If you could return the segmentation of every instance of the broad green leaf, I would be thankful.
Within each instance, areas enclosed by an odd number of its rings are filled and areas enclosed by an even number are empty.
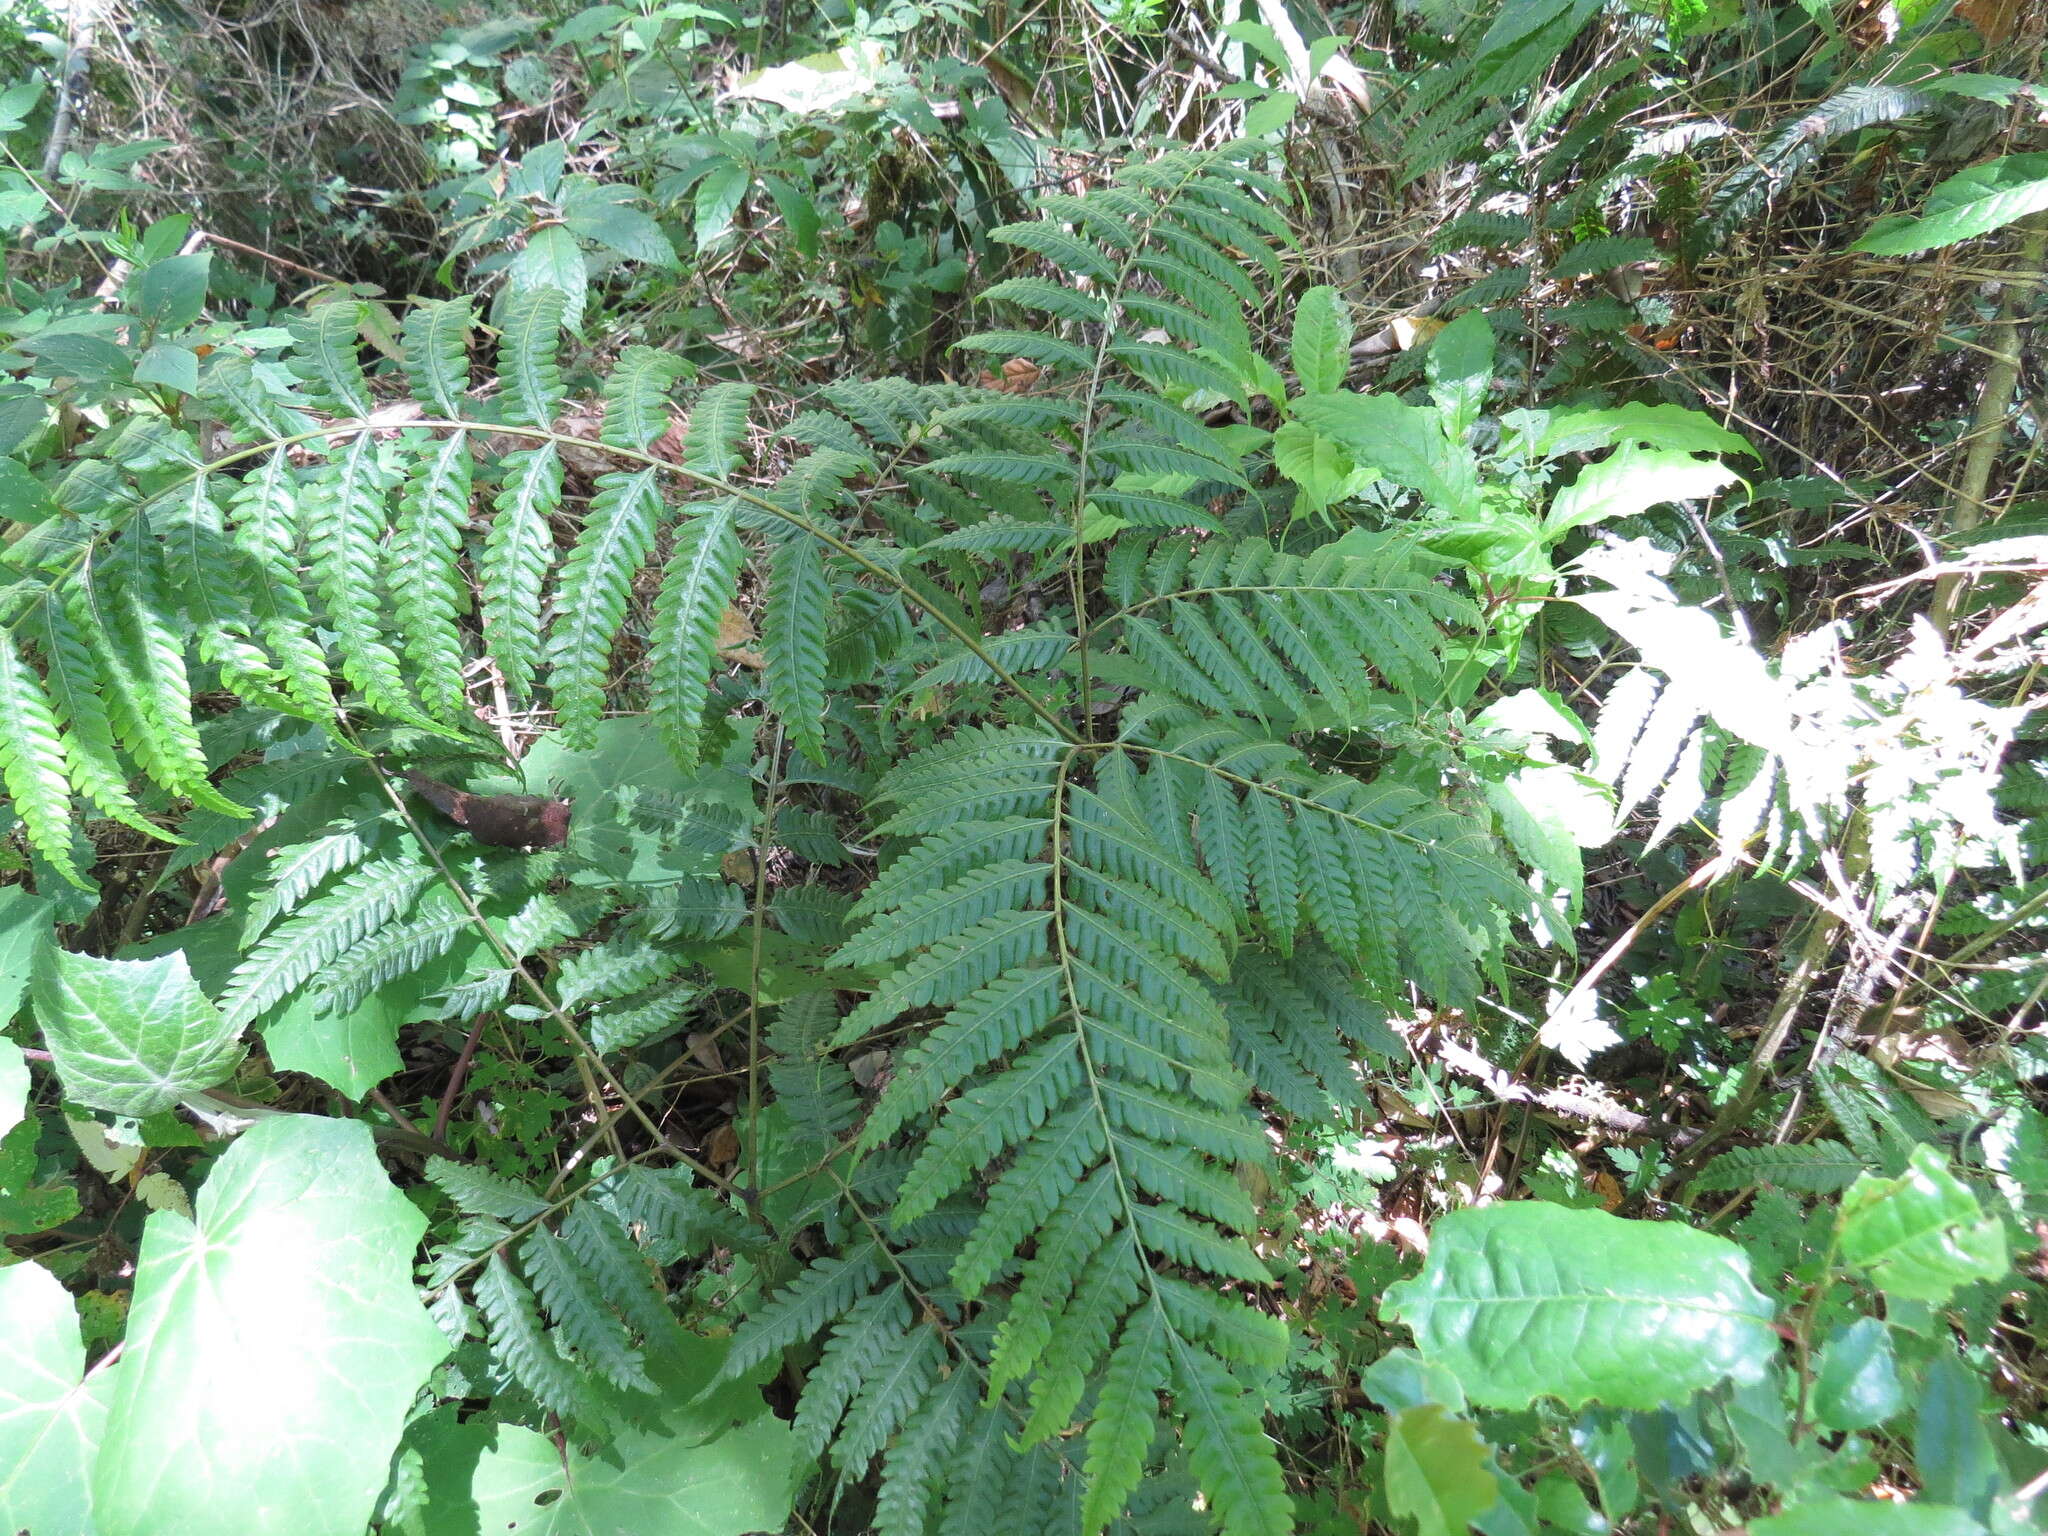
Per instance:
[[[1326,394],[1341,389],[1349,372],[1352,326],[1348,307],[1332,286],[1320,285],[1304,293],[1296,309],[1291,338],[1291,357],[1303,395]]]
[[[1849,249],[1879,255],[1911,255],[1952,245],[1992,231],[2048,208],[2048,152],[2008,155],[1966,169],[1933,188],[1921,217],[1880,223]]]
[[[698,182],[693,195],[694,233],[697,249],[703,251],[725,235],[731,227],[733,217],[751,183],[751,175],[746,168],[727,159],[717,164]]]
[[[1247,109],[1242,134],[1247,139],[1263,139],[1286,128],[1293,120],[1299,109],[1299,98],[1289,91],[1272,91],[1264,94]]]
[[[1302,504],[1309,510],[1318,512],[1348,496],[1357,494],[1379,477],[1372,469],[1359,470],[1345,449],[1300,422],[1282,422],[1273,435],[1274,465],[1299,488]]]
[[[353,1121],[278,1115],[245,1132],[214,1166],[198,1197],[195,1221],[161,1210],[144,1227],[123,1361],[92,1486],[102,1536],[361,1536],[386,1477],[388,1456],[425,1374],[448,1352],[447,1340],[426,1314],[411,1283],[411,1264],[426,1218],[391,1186],[377,1160],[368,1126]]]
[[[550,1439],[525,1428],[499,1425],[495,1445],[478,1460],[472,1486],[479,1529],[531,1536],[727,1536],[782,1529],[791,1512],[794,1477],[793,1435],[790,1426],[768,1413],[756,1390],[746,1387],[760,1413],[707,1438],[701,1415],[686,1408],[662,1432],[634,1429],[619,1434],[596,1456],[561,1451]]]
[[[1362,395],[1342,393],[1309,397],[1294,402],[1290,408],[1295,417],[1344,446],[1358,463],[1373,463],[1385,477],[1419,492],[1434,509],[1461,518],[1476,519],[1482,516],[1475,460],[1469,449],[1448,439],[1440,413],[1432,408],[1408,406],[1389,394]]]
[[[1492,1476],[1493,1452],[1473,1423],[1437,1403],[1425,1403],[1403,1410],[1390,1420],[1386,1444],[1386,1496],[1395,1513],[1416,1521],[1420,1536],[1465,1536],[1469,1525],[1500,1501]]]
[[[1431,339],[1425,361],[1432,396],[1445,419],[1449,435],[1460,440],[1478,418],[1492,382],[1495,350],[1493,331],[1482,310],[1467,310]]]
[[[1839,1430],[1867,1429],[1883,1422],[1904,1407],[1904,1395],[1896,1369],[1888,1329],[1883,1322],[1866,1316],[1835,1330],[1821,1350],[1812,1396],[1816,1419],[1826,1427]]]
[[[1977,1366],[1967,1365],[1951,1350],[1945,1350],[1928,1363],[1918,1398],[1913,1434],[1913,1453],[1924,1497],[1933,1503],[1952,1505],[1983,1516],[2000,1490],[2011,1486],[1988,1427],[1996,1417]]]
[[[274,1068],[313,1075],[356,1101],[403,1066],[395,1044],[404,1009],[381,993],[373,993],[352,1010],[340,1011],[312,992],[300,992],[262,1030],[265,1046]]]
[[[1635,444],[1678,452],[1759,455],[1744,439],[1699,411],[1668,403],[1633,402],[1616,407],[1528,413],[1528,451],[1543,459],[1622,444]]]
[[[42,522],[55,514],[58,509],[47,488],[17,459],[0,457],[0,517],[7,521],[31,526]]]
[[[636,194],[628,187],[593,184],[582,178],[576,178],[576,189],[564,199],[563,223],[580,238],[602,245],[626,258],[652,265],[671,267],[677,262],[673,246],[654,219],[631,204]]]
[[[1697,459],[1683,451],[1644,449],[1627,444],[1610,457],[1581,471],[1577,478],[1553,497],[1544,521],[1545,536],[1553,541],[1575,528],[1620,517],[1634,516],[1658,504],[1707,498],[1739,478],[1736,473],[1718,462]]]
[[[182,951],[147,960],[111,960],[63,951],[53,941],[40,948],[33,965],[33,1007],[67,1096],[77,1104],[138,1118],[172,1108],[185,1096],[214,1086],[230,1076],[241,1056],[238,1027],[226,1021],[194,981]]]
[[[1423,1273],[1387,1292],[1383,1312],[1413,1329],[1422,1356],[1450,1368],[1475,1403],[1519,1409],[1548,1394],[1574,1407],[1592,1400],[1645,1411],[1675,1401],[1730,1376],[1751,1377],[1776,1351],[1772,1302],[1751,1283],[1748,1257],[1731,1242],[1674,1223],[1627,1221],[1600,1211],[1536,1202],[1516,1202],[1454,1212],[1437,1223]]]
[[[196,394],[198,390],[198,355],[190,348],[171,343],[157,343],[142,355],[135,369],[134,378],[136,383],[161,385],[186,394]]]
[[[127,378],[130,373],[130,355],[123,348],[101,337],[78,332],[48,332],[15,341],[13,347],[38,359],[36,372],[55,378],[72,378],[89,385],[107,383]]]
[[[7,1323],[0,1331],[0,1530],[43,1536],[90,1536],[94,1529],[86,1481],[106,1416],[110,1372],[102,1371],[82,1383],[85,1355],[71,1296],[50,1272],[34,1262],[18,1262],[0,1271],[0,1315]]]
[[[556,289],[565,295],[562,324],[572,331],[579,330],[588,286],[588,274],[585,259],[575,235],[564,225],[551,225],[535,231],[507,269],[507,293],[543,288]]]
[[[2002,1223],[1982,1211],[1973,1193],[1949,1170],[1945,1156],[1936,1149],[1922,1144],[1913,1148],[1906,1172],[1894,1180],[1863,1175],[1845,1194],[1838,1216],[1839,1247],[1844,1262],[1867,1271],[1874,1282],[1891,1296],[1944,1304],[1960,1285],[2005,1274],[2010,1263]]]
[[[157,261],[138,274],[129,286],[129,301],[136,314],[160,331],[181,329],[195,322],[203,312],[209,279],[211,258],[209,252],[194,252]]]
[[[784,178],[764,175],[761,180],[773,199],[790,232],[792,240],[800,254],[814,258],[818,255],[818,238],[821,221],[817,206],[810,196]]]
[[[1945,1505],[1837,1498],[1802,1504],[1780,1514],[1756,1519],[1747,1524],[1751,1536],[1984,1536],[1984,1527],[1962,1510]]]

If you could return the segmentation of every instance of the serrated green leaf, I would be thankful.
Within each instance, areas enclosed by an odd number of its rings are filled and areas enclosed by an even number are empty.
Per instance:
[[[79,1104],[137,1118],[169,1110],[187,1095],[216,1086],[231,1075],[242,1054],[239,1022],[225,1019],[200,990],[181,951],[148,960],[111,960],[60,950],[52,940],[41,948],[34,962],[32,992],[36,1017],[68,1097]]]
[[[1593,1399],[1618,1407],[1652,1410],[1727,1377],[1753,1377],[1776,1352],[1772,1303],[1750,1282],[1748,1257],[1731,1242],[1673,1223],[1623,1220],[1599,1211],[1523,1201],[1455,1212],[1437,1222],[1424,1273],[1389,1290],[1382,1310],[1413,1330],[1423,1357],[1451,1369],[1473,1401],[1493,1407],[1525,1408],[1539,1396],[1555,1396],[1575,1407]]]

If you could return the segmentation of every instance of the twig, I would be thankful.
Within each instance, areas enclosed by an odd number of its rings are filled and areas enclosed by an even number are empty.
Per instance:
[[[200,240],[245,254],[274,265],[291,270],[330,284],[345,284],[345,279],[247,244],[229,238],[211,231],[201,231],[196,234]]]
[[[487,1012],[480,1010],[451,1069],[450,1077],[438,1106],[431,1133],[432,1139],[439,1141],[443,1139],[452,1117],[453,1109],[479,1045]]]

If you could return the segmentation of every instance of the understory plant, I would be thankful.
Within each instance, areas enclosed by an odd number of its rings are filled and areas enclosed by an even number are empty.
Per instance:
[[[565,348],[565,286],[510,263],[488,337],[467,297],[410,304],[395,337],[345,294],[267,334],[200,341],[205,265],[145,238],[118,305],[55,305],[14,355],[0,679],[0,776],[20,824],[0,911],[7,1000],[28,1025],[0,1054],[0,1214],[28,1262],[0,1271],[10,1321],[0,1388],[0,1512],[36,1533],[592,1531],[870,1530],[885,1533],[1355,1529],[1373,1517],[1433,1532],[1749,1527],[1784,1536],[1862,1522],[1912,1533],[2023,1530],[2043,1450],[1989,1412],[1974,1364],[2014,1291],[2013,1239],[2040,1218],[2042,1124],[2008,1063],[1964,1156],[1906,1086],[1828,1058],[1807,1077],[1838,1133],[1731,1149],[1733,1126],[1778,1092],[1767,1053],[1696,1061],[1713,1122],[1638,1148],[1625,1197],[1554,1176],[1552,1196],[1442,1214],[1420,1264],[1381,1244],[1337,1263],[1360,1310],[1307,1305],[1302,1254],[1277,1238],[1314,1149],[1348,1147],[1382,1091],[1415,1086],[1420,1038],[1460,1033],[1489,1000],[1539,998],[1516,1043],[1582,1064],[1621,1038],[1614,999],[1567,980],[1587,858],[1654,802],[1648,849],[1699,821],[1719,861],[1679,894],[1756,863],[1780,886],[1839,878],[1894,924],[1931,919],[1933,891],[1987,870],[1985,923],[2037,902],[2034,850],[1994,798],[2021,707],[1990,708],[1966,686],[2019,665],[2034,619],[1967,651],[1932,637],[1875,668],[1845,662],[1822,626],[1767,656],[1668,545],[1754,451],[1722,423],[1672,403],[1506,408],[1495,386],[1501,336],[1476,308],[1436,335],[1411,394],[1352,391],[1349,317],[1327,289],[1299,304],[1284,357],[1261,340],[1291,234],[1266,146],[1146,158],[992,235],[1015,259],[962,351],[1028,388],[840,378],[785,406],[749,380],[705,381],[667,350]],[[1532,656],[1553,637],[1625,659],[1586,722]],[[116,1190],[129,1274],[70,1236],[79,1159]],[[1298,1439],[1282,1426],[1300,1381],[1347,1372]],[[1733,1234],[1690,1199],[1763,1188]],[[1906,1466],[1922,1497],[1896,1506],[1862,1496]],[[1339,1476],[1303,1453],[1335,1443],[1355,1463]]]

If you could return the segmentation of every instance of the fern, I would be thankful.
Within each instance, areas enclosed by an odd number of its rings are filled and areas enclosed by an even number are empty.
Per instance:
[[[499,353],[499,369],[506,391],[507,419],[513,424],[545,429],[552,425],[564,391],[557,361],[565,301],[561,289],[537,285],[508,291],[501,304],[502,335]]]
[[[705,510],[678,528],[655,609],[650,661],[650,693],[661,730],[678,762],[693,764],[720,625],[744,552],[735,531],[733,510],[722,504]]]
[[[462,435],[452,435],[410,467],[390,548],[388,582],[403,637],[404,654],[424,700],[442,720],[457,720],[464,710],[464,642],[457,623],[467,601],[458,562],[471,505],[473,462],[470,442]]]
[[[783,541],[772,558],[762,631],[767,695],[800,751],[819,761],[826,757],[823,733],[826,637],[831,598],[821,549],[816,540],[800,534]]]
[[[311,488],[306,539],[323,605],[339,636],[342,674],[359,689],[370,708],[399,719],[429,724],[411,700],[399,662],[384,636],[380,549],[393,479],[391,468],[370,433],[358,432],[333,450],[326,468]]]
[[[671,353],[645,346],[630,346],[622,352],[604,386],[605,408],[599,437],[609,447],[642,451],[671,428],[667,390],[684,372],[686,365]]]
[[[612,639],[625,617],[632,582],[652,551],[663,500],[656,471],[647,468],[633,473],[614,472],[603,477],[587,511],[577,543],[563,564],[553,604],[554,620],[549,636],[550,689],[566,744],[587,749],[603,710]]]
[[[690,413],[684,443],[686,465],[717,477],[729,474],[739,461],[738,448],[746,427],[748,406],[755,392],[754,385],[729,383],[708,387],[695,401]]]
[[[385,861],[345,877],[331,891],[300,909],[289,922],[270,933],[235,969],[220,999],[224,1016],[240,1024],[255,1019],[317,975],[340,956],[407,910],[434,875],[430,865]]]
[[[1812,1193],[1826,1193],[1845,1189],[1869,1168],[1868,1163],[1840,1142],[1822,1141],[1800,1144],[1732,1149],[1715,1157],[1701,1171],[1692,1187],[1708,1192],[1742,1188],[1756,1183]]]
[[[357,355],[359,334],[364,320],[365,306],[358,300],[334,300],[320,305],[291,323],[292,348],[287,359],[290,370],[303,386],[307,404],[338,416],[361,419],[371,410],[369,386]]]
[[[34,846],[68,882],[82,889],[93,889],[73,857],[71,845],[71,793],[59,723],[39,680],[9,639],[0,644],[0,776]]]
[[[593,1438],[636,1410],[677,1330],[665,1269],[717,1246],[742,1251],[770,1293],[737,1322],[728,1376],[802,1352],[795,1434],[844,1481],[872,1478],[879,1532],[1100,1531],[1196,1498],[1230,1536],[1286,1530],[1291,1516],[1258,1393],[1286,1356],[1246,1184],[1269,1157],[1267,1114],[1326,1121],[1360,1102],[1359,1051],[1396,1049],[1380,1008],[1466,1001],[1530,898],[1485,827],[1459,811],[1429,737],[1449,692],[1445,634],[1480,622],[1409,543],[1357,532],[1322,550],[1266,543],[1248,433],[1211,430],[1200,409],[1263,387],[1246,314],[1283,275],[1278,189],[1235,151],[1174,153],[994,232],[1022,269],[985,295],[1005,316],[962,351],[1037,362],[1047,373],[1031,394],[869,379],[824,388],[752,455],[754,386],[717,383],[671,405],[681,364],[653,348],[626,348],[605,379],[599,472],[565,557],[561,296],[530,287],[500,305],[498,421],[469,396],[470,305],[416,305],[398,370],[434,424],[373,429],[356,302],[329,303],[294,324],[289,386],[272,393],[228,358],[209,385],[235,423],[321,435],[320,446],[261,444],[211,468],[170,423],[128,424],[62,477],[64,515],[19,593],[0,660],[0,773],[37,853],[78,882],[72,798],[154,834],[153,789],[191,802],[171,864],[184,869],[280,814],[276,860],[235,892],[246,951],[218,998],[238,1026],[304,996],[341,1011],[408,978],[456,1022],[505,1005],[511,973],[431,863],[395,852],[342,773],[377,727],[473,732],[465,679],[486,655],[522,708],[542,685],[565,751],[613,745],[607,714],[639,710],[685,773],[712,758],[704,788],[630,776],[589,812],[630,828],[663,883],[626,894],[620,869],[575,847],[531,860],[474,849],[456,873],[513,955],[558,947],[551,989],[605,1053],[678,1031],[700,994],[681,941],[727,938],[747,917],[748,891],[717,876],[717,859],[757,837],[834,874],[784,885],[748,944],[775,976],[757,1056],[802,1177],[749,1195],[754,1226],[681,1172],[632,1163],[568,1167],[546,1195],[474,1168],[433,1165],[460,1223],[433,1268],[450,1332],[482,1331],[483,1373]],[[213,678],[241,699],[314,722],[294,749],[349,731],[333,750],[286,750],[213,781],[205,746]],[[749,771],[780,778],[773,817],[751,827],[731,794]],[[1415,449],[1409,480],[1458,471],[1449,445]],[[850,796],[873,811],[859,837],[842,825]],[[1496,85],[1533,42],[1502,43]],[[991,715],[950,724],[955,698]],[[1411,420],[1391,401],[1366,426]]]
[[[428,409],[451,421],[463,416],[463,402],[468,386],[468,345],[474,317],[471,301],[466,298],[438,301],[419,300],[407,313],[403,328],[403,366],[415,397]]]
[[[562,500],[563,465],[554,443],[508,455],[505,484],[494,501],[494,518],[478,565],[484,633],[487,646],[514,698],[526,698],[539,661],[542,627],[542,592],[556,550],[550,519]]]

